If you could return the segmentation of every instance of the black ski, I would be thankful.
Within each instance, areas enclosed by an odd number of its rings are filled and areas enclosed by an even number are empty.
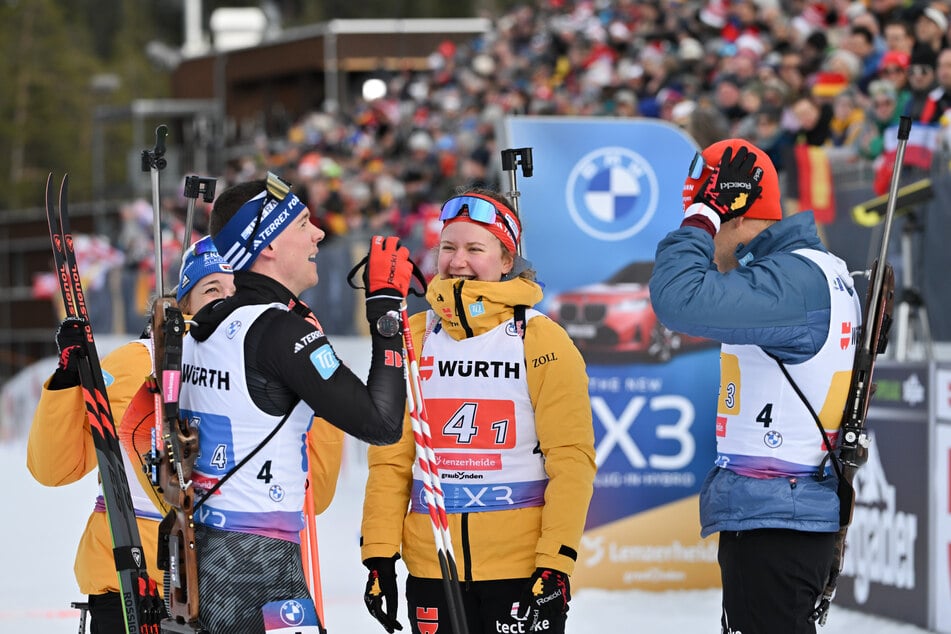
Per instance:
[[[79,359],[80,382],[96,451],[104,500],[113,541],[113,550],[128,634],[149,634],[158,632],[158,624],[164,614],[164,606],[158,595],[155,581],[149,578],[120,447],[91,327],[74,250],[67,209],[68,175],[64,176],[60,189],[58,213],[54,208],[52,172],[46,185],[46,208],[54,261],[67,315],[85,320],[85,357]]]

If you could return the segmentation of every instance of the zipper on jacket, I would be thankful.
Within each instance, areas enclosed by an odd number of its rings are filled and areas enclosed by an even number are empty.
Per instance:
[[[464,330],[468,339],[475,335],[467,321],[462,300],[462,288],[465,280],[460,280],[457,284],[453,286],[453,293],[455,306],[457,315],[459,316],[460,324]]]

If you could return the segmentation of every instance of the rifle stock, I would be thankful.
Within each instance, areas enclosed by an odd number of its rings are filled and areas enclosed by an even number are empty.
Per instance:
[[[154,353],[157,369],[153,378],[159,387],[156,394],[156,421],[161,421],[158,444],[158,484],[165,500],[172,508],[160,524],[159,535],[159,567],[169,572],[169,582],[165,591],[171,619],[162,622],[163,631],[198,631],[199,603],[197,580],[197,562],[194,529],[194,490],[191,477],[198,450],[198,433],[181,417],[178,402],[183,337],[185,329],[184,317],[174,299],[165,297],[156,302],[153,308],[152,329]]]

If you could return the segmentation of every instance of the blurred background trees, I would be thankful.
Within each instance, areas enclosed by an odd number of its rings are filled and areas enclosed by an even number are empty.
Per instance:
[[[0,189],[0,209],[39,206],[38,195],[50,170],[71,172],[75,200],[91,199],[92,168],[91,151],[94,110],[97,106],[127,104],[130,100],[168,97],[169,66],[149,50],[175,51],[182,45],[184,0],[6,0],[0,4]],[[491,14],[512,2],[421,0],[322,0],[272,0],[268,1],[202,0],[203,25],[206,29],[211,11],[223,7],[260,7],[284,28],[334,19],[361,18],[461,17]],[[128,126],[107,129],[104,183],[122,179],[131,142]]]

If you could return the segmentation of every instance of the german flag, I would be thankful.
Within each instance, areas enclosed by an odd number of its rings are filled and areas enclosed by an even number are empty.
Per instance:
[[[816,222],[820,224],[831,224],[835,218],[835,211],[833,181],[828,155],[824,148],[817,146],[811,146],[805,143],[797,143],[794,149],[794,157],[797,169],[799,198],[799,208],[803,210],[809,209],[813,210]]]

